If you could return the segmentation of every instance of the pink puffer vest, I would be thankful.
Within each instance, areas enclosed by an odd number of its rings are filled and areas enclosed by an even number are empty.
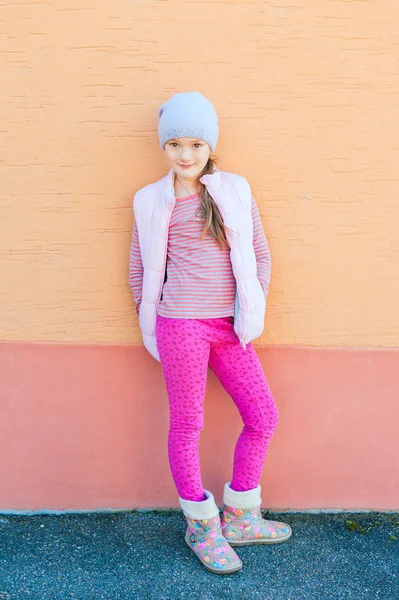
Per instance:
[[[257,276],[257,267],[253,244],[253,228],[251,212],[251,192],[249,184],[244,177],[218,170],[212,174],[205,175],[199,179],[205,186],[219,208],[225,224],[232,231],[226,230],[226,234],[230,248],[231,263],[237,286],[235,304],[234,329],[244,350],[248,343],[263,333],[266,299]],[[137,225],[144,272],[143,276],[142,297],[139,314],[139,322],[145,347],[156,360],[161,361],[157,349],[155,332],[157,309],[163,288],[167,254],[168,229],[171,215],[175,204],[174,185],[174,172],[172,168],[167,175],[158,181],[142,188],[135,194],[133,204],[134,214]]]

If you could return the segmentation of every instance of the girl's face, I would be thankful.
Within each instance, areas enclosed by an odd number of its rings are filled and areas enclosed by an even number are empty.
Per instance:
[[[183,137],[169,140],[165,145],[165,151],[170,166],[177,174],[181,179],[190,180],[197,180],[201,174],[208,161],[211,151],[210,146],[205,142],[199,139]]]

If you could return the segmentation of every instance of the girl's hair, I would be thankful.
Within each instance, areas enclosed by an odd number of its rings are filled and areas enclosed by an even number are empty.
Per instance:
[[[200,182],[200,191],[199,195],[200,199],[200,205],[197,216],[201,216],[204,222],[204,227],[201,240],[203,240],[208,231],[208,230],[218,243],[221,248],[229,247],[226,235],[226,227],[218,207],[213,199],[208,192],[206,186]],[[206,165],[199,177],[204,175],[213,173],[217,166],[215,157],[210,156]]]

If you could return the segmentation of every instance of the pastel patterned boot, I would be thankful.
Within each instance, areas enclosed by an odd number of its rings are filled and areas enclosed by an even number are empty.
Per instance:
[[[222,531],[219,510],[211,493],[205,490],[205,494],[207,500],[200,502],[191,501],[179,498],[179,501],[187,522],[187,528],[185,536],[185,541],[206,569],[218,574],[228,574],[242,569],[242,563],[240,559],[224,537]]]
[[[292,531],[290,526],[282,522],[266,520],[262,518],[261,511],[261,486],[248,491],[240,492],[235,491],[230,488],[229,483],[226,483],[224,489],[222,523],[223,534],[228,541],[233,546],[255,544],[278,543],[286,541],[291,537]]]

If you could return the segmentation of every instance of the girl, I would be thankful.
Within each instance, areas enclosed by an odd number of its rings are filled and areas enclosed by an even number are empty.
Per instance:
[[[264,520],[261,515],[261,490],[259,481],[268,446],[278,422],[278,412],[255,349],[250,342],[262,334],[271,267],[269,248],[263,230],[259,212],[248,183],[243,177],[219,170],[211,154],[215,149],[218,137],[218,117],[212,104],[198,92],[176,94],[160,107],[158,130],[161,148],[165,151],[171,171],[162,179],[139,190],[134,197],[134,223],[130,253],[129,283],[138,314],[145,347],[161,363],[170,406],[170,422],[168,450],[171,471],[179,496],[179,502],[187,521],[185,541],[208,570],[222,575],[242,569],[242,563],[232,546],[283,542],[291,536],[291,526],[280,522]],[[200,471],[198,445],[203,423],[203,407],[208,365],[238,407],[244,426],[235,448],[232,482],[225,483],[221,518],[212,493],[203,488]]]

